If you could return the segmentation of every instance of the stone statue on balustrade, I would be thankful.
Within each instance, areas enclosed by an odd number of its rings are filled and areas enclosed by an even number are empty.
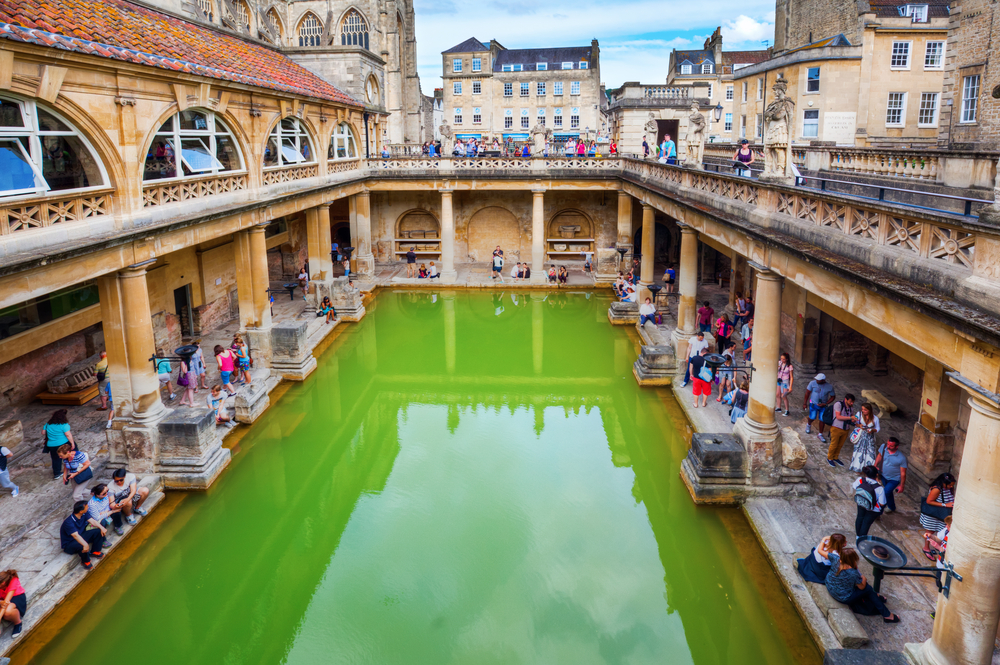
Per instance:
[[[790,130],[794,117],[794,102],[786,96],[787,80],[780,74],[773,86],[774,100],[768,104],[764,112],[764,170],[760,177],[761,180],[791,184],[794,180],[792,171]]]
[[[650,112],[648,115],[648,119],[644,126],[644,132],[646,140],[651,149],[651,153],[655,159],[656,155],[656,148],[658,141],[659,128],[654,113]]]
[[[439,130],[441,137],[441,157],[451,157],[454,147],[454,139],[451,127],[449,124],[445,123],[439,126]]]
[[[546,141],[551,140],[553,134],[552,130],[547,128],[541,123],[537,123],[530,131],[533,142],[533,156],[542,156],[545,146]]]
[[[699,103],[693,102],[691,108],[692,112],[688,119],[688,125],[686,139],[687,149],[686,154],[687,156],[684,165],[692,168],[702,168],[706,124],[706,120],[703,114],[699,110]]]

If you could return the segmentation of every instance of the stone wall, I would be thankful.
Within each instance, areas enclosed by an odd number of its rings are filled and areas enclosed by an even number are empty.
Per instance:
[[[992,48],[1000,37],[1000,6],[990,0],[958,0],[951,3],[950,28],[947,42],[939,141],[940,148],[994,150],[1000,147],[1000,106],[991,99],[991,90],[1000,83],[1000,73],[989,66]],[[963,77],[976,74],[981,75],[977,123],[960,124],[961,98]]]
[[[151,318],[153,329],[155,345],[156,349],[162,349],[165,355],[172,355],[174,349],[180,346],[182,342],[182,335],[180,318],[175,314],[169,311],[162,310],[152,314]]]
[[[209,303],[193,309],[194,321],[193,329],[196,335],[202,335],[232,319],[233,308],[229,293]]]
[[[863,368],[868,362],[868,352],[869,340],[859,332],[855,331],[845,324],[835,320],[831,341],[830,358],[834,367],[840,369],[850,369]]]
[[[68,365],[86,358],[88,350],[86,331],[80,331],[29,353],[0,366],[0,409],[7,409],[32,401],[37,393],[45,391],[47,380],[63,371]]]
[[[775,51],[788,50],[843,33],[852,44],[860,43],[860,26],[858,18],[858,4],[855,0],[777,0],[776,5],[775,20]]]

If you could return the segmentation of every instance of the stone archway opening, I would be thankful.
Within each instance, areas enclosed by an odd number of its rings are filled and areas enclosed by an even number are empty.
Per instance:
[[[393,260],[401,259],[411,248],[418,255],[418,262],[424,260],[439,260],[441,249],[441,233],[440,224],[437,218],[429,212],[424,210],[413,210],[403,214],[397,221],[394,238],[395,246]]]
[[[530,254],[530,246],[522,249],[522,237],[519,223],[513,213],[501,207],[487,207],[476,212],[469,221],[468,230],[468,256],[470,261],[479,263],[489,261],[497,244],[502,248],[508,261],[519,261]]]

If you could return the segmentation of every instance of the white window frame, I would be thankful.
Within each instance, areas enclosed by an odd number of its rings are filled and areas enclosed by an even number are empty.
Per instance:
[[[462,73],[462,58],[453,58],[453,73]]]
[[[546,96],[546,82],[541,81],[536,83],[536,96]]]
[[[892,91],[888,93],[886,111],[885,124],[888,129],[890,127],[895,128],[905,127],[906,117],[907,93],[899,91]],[[899,122],[890,122],[890,112],[898,112],[899,114]],[[897,107],[892,106],[894,96],[899,96],[895,98],[902,103]]]
[[[44,111],[66,126],[68,130],[41,131],[38,113],[38,105],[32,100],[21,99],[15,96],[2,95],[5,101],[19,106],[23,127],[0,127],[0,140],[11,145],[16,144],[18,152],[29,166],[34,176],[35,187],[0,192],[0,201],[12,197],[40,195],[53,190],[44,177],[42,140],[49,136],[59,136],[74,137],[78,139],[97,167],[102,181],[97,184],[82,188],[57,190],[60,194],[85,192],[108,187],[109,179],[104,165],[90,141],[69,121],[60,114],[47,107],[42,107]],[[26,151],[22,140],[26,136],[28,140],[28,148]],[[230,131],[230,136],[236,146],[235,139]],[[242,154],[240,160],[242,165]]]
[[[562,81],[554,81],[553,84],[553,94],[559,96],[563,95],[563,85],[564,85]]]
[[[246,172],[246,161],[234,134],[222,120],[218,118],[214,112],[204,109],[194,108],[186,110],[205,114],[207,121],[205,130],[180,130],[180,116],[182,112],[175,113],[172,117],[173,123],[173,131],[154,133],[153,142],[167,136],[173,143],[175,160],[179,159],[180,163],[174,162],[179,174],[173,178],[152,179],[144,182],[167,182],[202,177],[206,175],[222,173],[230,174]],[[197,139],[209,150],[214,160],[213,167],[196,171],[192,169],[183,155],[183,141]],[[239,167],[231,170],[226,170],[214,164],[222,165],[216,156],[217,138],[221,134],[226,134],[232,142],[240,163]],[[189,176],[184,174],[182,166],[186,164],[192,172]],[[166,119],[159,127],[167,123]],[[216,128],[221,124],[222,130]]]
[[[976,75],[964,76],[962,80],[961,99],[961,107],[960,124],[973,124],[977,122],[978,112],[978,100],[981,90],[981,74],[974,74]],[[974,94],[970,95],[969,88],[974,86]]]
[[[934,71],[943,70],[946,46],[946,41],[942,40],[928,40],[925,44],[925,48],[924,69]],[[928,65],[928,59],[931,54],[931,48],[933,44],[935,46],[940,45],[940,52],[938,55],[938,64],[934,65]]]
[[[460,107],[458,107],[453,109],[453,124],[458,125],[463,124],[463,109]]]
[[[580,70],[584,70],[588,69],[589,65],[587,61],[580,61],[579,64],[579,68]]]
[[[537,62],[536,65],[536,71],[547,71],[547,62]]]
[[[462,93],[462,83],[460,82],[453,82],[453,94],[456,95],[461,95]]]
[[[544,127],[546,123],[546,112],[545,108],[538,108],[536,112],[536,121]]]
[[[477,95],[481,94],[482,90],[482,86],[481,81],[477,80],[472,81],[472,94]]]
[[[710,100],[711,100],[713,93],[713,84],[709,83],[708,86],[707,95],[709,99]],[[709,123],[711,123],[711,114],[709,114]]]
[[[742,102],[745,103],[748,101],[748,81],[742,81]]]
[[[472,58],[472,72],[480,72],[482,69],[482,58]]]
[[[917,23],[924,23],[929,22],[929,4],[907,4],[904,11],[904,15],[911,18],[912,22]]]
[[[570,129],[579,128],[580,124],[579,108],[572,108],[570,118]]]
[[[701,74],[713,74],[713,67],[712,63],[703,63],[701,67]]]
[[[333,156],[327,158],[332,160],[351,159],[358,158],[357,143],[349,124],[345,122],[341,122],[334,130],[331,136],[331,147],[333,150]],[[344,156],[340,156],[341,149],[345,152]]]
[[[528,97],[530,94],[530,82],[520,82],[520,97]]]
[[[756,97],[757,101],[762,101],[764,96],[764,78],[757,78],[757,82]]]
[[[746,138],[746,115],[740,115],[740,139]]]
[[[692,65],[688,64],[680,64],[680,75],[690,75],[692,72]]]
[[[921,92],[920,105],[918,109],[918,128],[934,128],[938,127],[939,110],[940,102],[940,93],[936,92]],[[928,98],[933,99],[933,104],[930,108],[932,112],[932,121],[928,122],[922,121],[925,111],[929,109],[926,105]]]
[[[802,138],[818,139],[819,131],[819,109],[804,109],[803,113]],[[806,131],[806,126],[815,128],[815,133],[811,134]],[[815,113],[814,122],[807,122],[807,120],[813,120],[813,118],[807,118],[806,116],[811,113]]]
[[[725,114],[724,119],[724,131],[731,133],[732,131],[732,123],[733,115],[731,112]]]
[[[725,99],[728,101],[733,101],[735,96],[734,93],[734,85],[727,85]]]
[[[755,131],[755,135],[756,139],[762,139],[763,133],[763,113],[757,113],[756,116]]]
[[[474,107],[473,109],[472,124],[482,124],[482,111],[481,107]]]
[[[509,129],[513,128],[513,109],[504,109],[504,128]]]
[[[504,97],[513,97],[513,82],[506,82],[502,85],[504,85]]]
[[[571,70],[575,67],[573,62],[562,62],[561,65],[561,69],[564,70]]]
[[[913,40],[893,40],[890,55],[890,69],[900,71],[908,70],[911,68]],[[906,44],[905,60],[905,64],[893,64],[901,54],[897,52],[897,45],[902,45]]]
[[[580,85],[581,85],[579,81],[572,81],[570,87],[570,95],[580,95]]]
[[[553,115],[553,124],[554,128],[562,128],[563,124],[563,108],[555,108]]]
[[[805,94],[819,94],[821,90],[821,67],[817,66],[818,67],[810,67],[806,68],[806,89]],[[814,70],[818,73],[815,79],[810,78],[810,73]],[[811,90],[810,86],[814,81],[816,85],[816,90]]]

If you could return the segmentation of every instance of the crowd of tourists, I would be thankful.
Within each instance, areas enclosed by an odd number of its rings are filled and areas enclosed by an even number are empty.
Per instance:
[[[108,480],[96,482],[93,464],[88,453],[80,449],[72,430],[67,409],[62,408],[55,411],[42,427],[42,452],[50,457],[53,481],[68,487],[67,500],[72,502],[67,515],[60,524],[59,535],[60,547],[67,554],[79,557],[82,566],[89,571],[93,565],[93,560],[103,558],[105,549],[111,546],[109,530],[113,530],[118,537],[124,536],[124,524],[133,525],[148,512],[142,507],[149,495],[148,488],[140,486],[136,475],[123,468],[114,469]],[[22,622],[27,610],[27,595],[18,571],[11,569],[0,571],[0,618],[10,623],[15,637],[22,633]],[[10,490],[13,497],[19,497],[19,488],[11,479],[13,453],[8,448],[0,446],[0,487]],[[101,409],[111,408],[110,397],[106,403],[103,399]]]
[[[897,511],[896,497],[906,490],[908,462],[897,436],[889,436],[880,442],[881,424],[874,405],[868,402],[859,403],[853,394],[847,393],[838,398],[837,391],[823,372],[813,375],[805,387],[801,404],[805,417],[805,434],[814,434],[821,443],[827,444],[825,463],[835,469],[844,467],[855,475],[850,491],[856,506],[854,532],[859,541],[867,537],[874,524],[884,515]],[[716,401],[729,408],[730,419],[733,424],[746,415],[749,399],[749,377],[743,370],[752,360],[754,327],[754,302],[750,295],[736,294],[733,321],[724,313],[718,316],[707,300],[697,310],[698,331],[689,343],[682,387],[691,383],[695,408],[704,408],[717,387]],[[865,576],[858,572],[859,554],[839,532],[822,539],[808,556],[798,561],[800,574],[808,581],[825,584],[833,598],[850,606],[854,612],[866,615],[881,615],[887,623],[899,622],[899,617],[888,610],[884,597],[876,593]],[[957,480],[949,473],[943,473],[932,481],[920,504],[919,524],[923,531],[923,556],[941,569],[944,565]],[[792,392],[796,381],[795,368],[788,353],[781,352],[778,363],[774,412],[792,418]],[[715,352],[723,357],[723,363],[707,363],[706,356],[713,352],[706,337],[709,333],[715,337]],[[848,454],[843,462],[840,457],[849,443]]]
[[[491,140],[471,137],[466,139],[456,139],[451,151],[451,156],[472,158],[483,157],[511,157],[526,158],[534,156],[562,156],[579,158],[613,156],[618,156],[618,146],[614,140],[604,143],[599,143],[595,140],[588,141],[572,137],[562,143],[546,140],[540,155],[533,154],[533,142],[519,142],[510,137],[503,141],[498,138]],[[432,158],[445,156],[442,151],[442,144],[440,140],[422,143],[421,148],[421,156]],[[392,157],[388,146],[383,146],[381,153],[383,160]]]

